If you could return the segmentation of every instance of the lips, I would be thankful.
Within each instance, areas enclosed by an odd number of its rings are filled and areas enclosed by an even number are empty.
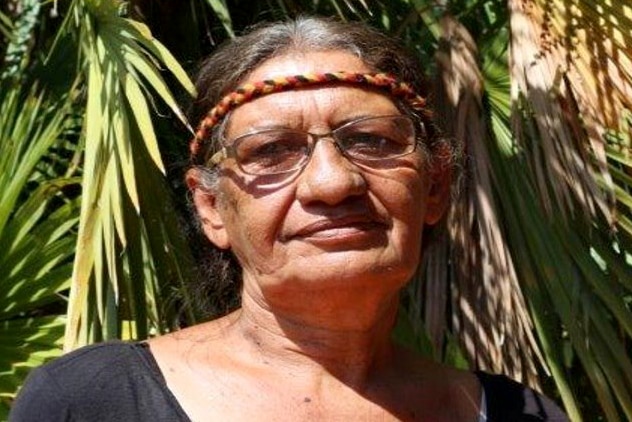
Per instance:
[[[329,218],[331,217],[318,219],[301,227],[285,238],[289,240],[299,238],[327,238],[339,236],[347,236],[356,233],[364,232],[376,229],[383,229],[387,226],[384,222],[371,216],[361,215],[352,215],[343,217]]]

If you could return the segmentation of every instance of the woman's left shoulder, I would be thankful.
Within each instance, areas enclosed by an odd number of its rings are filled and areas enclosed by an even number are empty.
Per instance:
[[[480,412],[481,398],[481,385],[477,377],[473,372],[456,368],[417,354],[404,349],[398,356],[397,363],[401,379],[405,381],[411,392],[407,397],[419,403],[421,407],[433,410],[437,415],[447,414],[443,419],[437,417],[433,420],[452,420],[475,421]]]
[[[512,380],[506,376],[490,374],[485,372],[477,371],[475,374],[482,386],[485,395],[487,422],[505,421],[509,420],[513,421],[536,422],[565,422],[569,420],[567,416],[555,402],[549,398],[524,385]]]

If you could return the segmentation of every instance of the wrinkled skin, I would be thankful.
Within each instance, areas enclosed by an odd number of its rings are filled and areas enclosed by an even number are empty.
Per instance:
[[[320,141],[304,171],[280,183],[267,183],[260,178],[241,174],[231,159],[224,163],[219,194],[210,195],[202,193],[195,198],[209,238],[220,248],[232,248],[244,270],[244,293],[260,303],[273,301],[279,305],[299,299],[312,300],[317,291],[335,301],[334,289],[341,295],[352,295],[359,301],[363,300],[358,288],[372,301],[394,295],[410,277],[418,264],[423,225],[435,222],[443,212],[445,188],[433,189],[425,158],[420,151],[398,159],[368,167],[352,163],[339,153],[331,141]],[[315,133],[326,133],[346,122],[360,117],[401,114],[390,97],[374,91],[346,86],[335,86],[297,90],[265,96],[238,107],[231,117],[226,136],[229,141],[246,132],[274,127],[301,129]],[[306,71],[343,69],[352,72],[370,72],[359,59],[343,52],[322,52],[299,56],[293,55],[270,60],[254,71],[247,80],[255,81],[286,74],[299,74]]]

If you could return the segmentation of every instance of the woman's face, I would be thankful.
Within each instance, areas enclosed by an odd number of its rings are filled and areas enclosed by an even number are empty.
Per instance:
[[[195,200],[207,235],[219,248],[231,248],[243,267],[245,289],[253,288],[264,293],[280,289],[316,290],[344,286],[382,288],[392,291],[399,289],[410,277],[418,264],[423,226],[440,218],[444,208],[447,180],[433,187],[422,150],[397,159],[368,166],[355,164],[343,157],[328,138],[317,143],[310,160],[302,171],[280,180],[272,180],[245,174],[229,159],[223,162],[218,192],[208,194],[195,189]],[[227,142],[243,134],[256,130],[279,127],[304,130],[313,133],[327,133],[344,123],[362,117],[401,114],[390,97],[369,89],[337,85],[295,90],[268,95],[239,106],[232,114],[225,133]],[[286,55],[269,60],[256,69],[244,82],[254,82],[279,76],[328,71],[371,72],[361,60],[345,52],[329,51]],[[195,177],[189,177],[189,186],[196,187]]]

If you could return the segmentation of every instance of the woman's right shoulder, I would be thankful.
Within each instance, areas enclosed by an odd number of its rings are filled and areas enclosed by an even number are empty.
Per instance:
[[[139,356],[139,350],[144,347],[142,343],[137,343],[118,341],[112,341],[85,346],[65,354],[55,359],[34,371],[37,375],[37,372],[46,372],[55,377],[66,378],[76,375],[83,374],[82,377],[92,374],[97,375],[106,369],[112,370],[113,365],[127,364],[138,362]]]
[[[24,385],[37,384],[44,382],[51,382],[50,386],[57,384],[57,388],[63,390],[77,390],[84,391],[94,385],[96,379],[101,383],[107,383],[113,378],[120,380],[121,375],[128,376],[139,369],[138,364],[142,359],[140,350],[143,346],[139,343],[129,343],[117,341],[96,344],[83,347],[68,353],[32,371]]]
[[[128,408],[133,410],[137,403],[127,403],[132,397],[139,398],[138,394],[144,395],[140,399],[152,401],[152,396],[160,396],[166,394],[161,384],[161,376],[151,361],[151,355],[145,350],[146,346],[140,343],[106,342],[81,348],[67,354],[33,371],[29,375],[12,406],[10,417],[10,421],[26,421],[37,420],[58,421],[81,420],[107,420],[100,417],[116,409]]]

